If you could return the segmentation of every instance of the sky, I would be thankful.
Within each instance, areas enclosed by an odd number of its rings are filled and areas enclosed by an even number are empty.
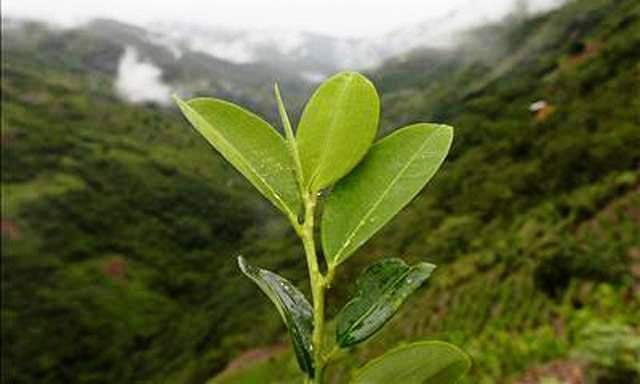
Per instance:
[[[73,25],[95,17],[106,17],[141,25],[158,21],[169,22],[181,22],[205,26],[220,26],[244,29],[280,29],[313,32],[338,37],[369,37],[383,34],[410,25],[426,21],[443,19],[455,12],[473,15],[479,22],[499,18],[513,9],[514,0],[227,0],[67,0],[2,0],[2,16],[15,16],[42,19],[59,24]],[[561,0],[529,0],[533,9],[548,8]]]

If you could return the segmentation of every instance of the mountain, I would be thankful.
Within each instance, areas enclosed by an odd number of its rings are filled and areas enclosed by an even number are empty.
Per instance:
[[[347,69],[363,70],[376,68],[386,61],[425,47],[432,48],[449,49],[457,44],[461,34],[471,27],[498,17],[521,17],[528,12],[537,12],[557,5],[555,1],[534,1],[535,6],[522,10],[517,7],[501,16],[492,8],[467,11],[457,10],[444,15],[430,18],[420,23],[404,26],[390,32],[357,38],[344,38],[287,29],[236,29],[217,25],[203,26],[174,22],[157,22],[146,25],[133,25],[109,19],[95,19],[70,29],[80,34],[85,33],[117,45],[134,47],[141,59],[149,61],[163,70],[163,80],[169,81],[174,88],[206,90],[234,95],[232,88],[247,88],[253,90],[264,80],[287,82],[293,87],[304,81],[314,83],[335,72]],[[3,16],[6,25],[14,25],[7,30],[15,31],[20,24],[17,20]],[[49,26],[49,29],[64,34],[65,30]],[[225,79],[223,85],[211,79]],[[241,96],[250,99],[249,91]]]
[[[142,28],[112,20],[98,19],[74,28],[61,28],[27,20],[3,19],[3,47],[7,50],[15,50],[16,54],[29,55],[31,50],[37,50],[40,60],[51,61],[47,64],[67,69],[118,78],[132,71],[138,76],[124,77],[124,81],[130,80],[133,84],[124,84],[125,99],[141,99],[135,92],[140,89],[158,87],[163,93],[147,100],[165,104],[170,103],[170,94],[175,93],[185,96],[204,95],[234,100],[254,110],[263,111],[271,117],[276,117],[272,97],[273,84],[277,81],[286,92],[285,96],[297,101],[308,91],[311,84],[296,74],[261,63],[236,64],[201,52],[186,50],[179,56],[163,43],[158,43],[151,32]],[[292,107],[294,111],[300,109],[300,102],[294,102]]]
[[[441,16],[428,18],[422,22],[401,27],[386,33],[379,33],[357,38],[341,38],[318,34],[285,29],[264,29],[258,30],[236,29],[220,26],[195,26],[190,24],[158,22],[145,27],[153,33],[155,41],[162,42],[178,56],[184,50],[198,51],[236,63],[263,63],[300,74],[310,81],[316,82],[330,74],[345,69],[356,69],[360,70],[376,68],[389,59],[404,55],[421,48],[451,48],[458,43],[459,35],[470,28],[502,17],[511,18],[526,17],[527,14],[536,13],[558,6],[559,1],[516,2],[512,9],[503,9],[504,14],[496,14],[496,10],[491,7],[485,8],[469,7],[473,10],[458,9]]]
[[[116,75],[119,61],[127,47],[134,49],[138,61],[144,61],[162,70],[161,78],[172,90],[180,92],[207,92],[256,104],[253,99],[264,91],[263,84],[269,84],[277,80],[298,92],[300,84],[316,83],[328,75],[341,70],[374,68],[390,58],[424,45],[446,45],[452,43],[453,30],[436,27],[447,23],[426,23],[378,37],[356,39],[350,38],[338,38],[309,33],[284,30],[236,30],[219,27],[204,27],[175,23],[156,23],[143,27],[108,19],[96,19],[72,28],[58,28],[48,25],[8,18],[6,22],[7,41],[25,39],[23,31],[26,27],[32,35],[36,26],[41,29],[38,37],[45,40],[67,41],[84,39],[85,47],[80,47],[80,42],[73,43],[75,49],[83,48],[95,50],[84,55],[97,55],[88,64],[90,69],[99,69]]]
[[[33,21],[5,18],[3,22],[3,45],[27,55],[29,50],[40,50],[39,56],[52,65],[116,78],[115,87],[119,96],[131,102],[150,102],[166,105],[171,103],[170,95],[176,93],[182,96],[207,95],[235,101],[276,120],[272,97],[272,86],[277,81],[285,92],[293,117],[297,116],[312,85],[328,74],[347,68],[374,68],[390,58],[425,44],[442,46],[428,49],[432,58],[438,60],[451,56],[455,50],[450,47],[457,29],[439,27],[443,25],[458,26],[462,23],[424,23],[383,36],[366,39],[340,39],[314,34],[283,31],[234,31],[227,29],[204,28],[175,24],[155,24],[145,28],[108,19],[96,19],[73,28],[61,28]]]
[[[138,28],[103,20],[75,29],[56,30],[38,23],[2,22],[2,256],[2,381],[9,383],[229,383],[296,382],[295,359],[281,347],[288,344],[282,322],[265,297],[237,269],[234,258],[240,253],[259,266],[278,271],[308,294],[303,252],[286,222],[245,180],[191,130],[175,109],[152,103],[130,103],[118,91],[119,70],[128,46],[136,51],[135,63],[146,62],[161,70],[160,81],[173,87],[198,87],[187,77],[228,76],[206,79],[199,91],[228,96],[276,122],[269,93],[274,73],[254,74],[250,67],[191,51],[184,62],[166,46],[150,42]],[[454,146],[442,170],[405,210],[344,265],[332,289],[326,312],[333,316],[349,298],[359,272],[372,261],[387,256],[438,263],[438,270],[378,337],[351,351],[345,360],[331,365],[327,376],[337,383],[347,382],[353,369],[397,343],[418,339],[451,340],[472,355],[475,364],[467,383],[522,383],[561,382],[632,383],[639,379],[640,309],[639,136],[640,95],[635,86],[640,75],[640,7],[635,0],[580,0],[548,13],[479,27],[454,47],[421,49],[392,59],[368,73],[382,94],[382,134],[416,121],[443,122],[455,126]],[[288,83],[283,88],[288,102],[300,105],[308,94]],[[236,84],[224,95],[223,80]]]
[[[263,63],[299,74],[309,81],[316,82],[335,72],[346,69],[373,69],[388,60],[421,48],[430,47],[450,48],[456,43],[458,35],[472,25],[470,21],[478,16],[453,12],[446,16],[395,30],[384,34],[358,38],[340,38],[311,33],[287,30],[238,30],[220,27],[206,27],[175,23],[155,23],[147,27],[153,32],[155,41],[162,42],[179,56],[183,50],[197,51],[228,60],[235,63]]]

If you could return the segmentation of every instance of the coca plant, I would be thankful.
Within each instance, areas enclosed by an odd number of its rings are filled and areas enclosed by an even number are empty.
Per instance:
[[[355,295],[339,312],[335,320],[335,336],[325,335],[325,297],[339,268],[369,239],[419,193],[436,172],[448,153],[453,137],[453,129],[445,125],[421,123],[402,128],[375,142],[379,120],[379,97],[372,83],[359,73],[343,72],[335,75],[319,86],[306,105],[295,134],[277,86],[275,96],[284,131],[284,137],[266,121],[237,105],[215,98],[196,98],[188,101],[176,100],[180,109],[193,127],[265,197],[286,216],[304,246],[312,297],[312,304],[292,283],[275,273],[252,265],[240,256],[238,262],[241,271],[258,285],[276,307],[287,327],[298,363],[307,383],[322,383],[324,370],[329,362],[344,354],[340,352],[366,340],[382,328],[412,292],[421,286],[436,267],[424,261],[411,266],[397,258],[383,259],[366,268],[356,283]],[[455,383],[470,367],[470,359],[455,346],[440,341],[420,341],[399,347],[355,370],[351,383]],[[323,199],[323,211],[318,213],[319,199]],[[319,241],[324,261],[319,260]]]

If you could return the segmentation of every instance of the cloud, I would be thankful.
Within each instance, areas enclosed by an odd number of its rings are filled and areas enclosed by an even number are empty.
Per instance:
[[[158,67],[147,61],[141,60],[138,53],[135,48],[128,46],[125,51],[119,63],[117,78],[115,84],[116,92],[127,101],[134,103],[153,102],[161,104],[166,104],[170,103],[171,88],[166,84],[162,82],[162,70]]]

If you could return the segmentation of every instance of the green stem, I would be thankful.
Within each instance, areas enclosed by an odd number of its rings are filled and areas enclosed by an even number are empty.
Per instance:
[[[341,353],[341,349],[338,345],[334,345],[334,346],[330,351],[324,358],[325,364],[327,364],[334,360],[338,358],[340,353]]]
[[[315,375],[313,379],[306,377],[305,383],[321,384],[326,363],[326,358],[323,352],[324,346],[324,323],[325,291],[333,274],[327,279],[322,274],[319,267],[315,244],[314,229],[315,211],[318,195],[314,192],[307,192],[305,188],[301,162],[292,127],[277,84],[275,84],[274,91],[278,105],[279,113],[282,121],[289,150],[294,163],[295,172],[300,194],[303,198],[304,208],[304,221],[301,227],[296,218],[290,217],[291,223],[303,242],[306,258],[312,293],[314,317],[314,327],[312,340],[314,359]]]
[[[312,337],[312,341],[314,356],[315,376],[312,383],[322,383],[325,363],[323,351],[324,345],[324,330],[325,282],[324,277],[320,271],[315,247],[314,230],[314,218],[317,195],[312,192],[305,195],[304,201],[305,209],[305,215],[302,233],[302,241],[304,246],[309,274],[313,301],[314,319],[314,328]]]

